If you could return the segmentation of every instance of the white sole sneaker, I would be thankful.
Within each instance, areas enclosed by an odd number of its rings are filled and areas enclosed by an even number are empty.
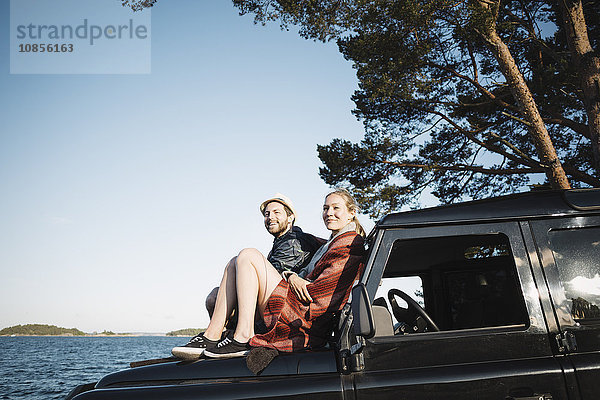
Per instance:
[[[183,360],[196,360],[200,358],[204,354],[205,348],[198,348],[182,346],[172,348],[172,354],[176,357]]]
[[[205,351],[204,354],[206,357],[218,359],[224,359],[229,358],[242,357],[246,356],[249,352],[249,350],[243,350],[241,351],[234,352],[228,353],[214,353],[209,351]]]

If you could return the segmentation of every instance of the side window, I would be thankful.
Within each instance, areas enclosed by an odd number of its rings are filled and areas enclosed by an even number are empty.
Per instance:
[[[550,230],[548,234],[550,246],[553,254],[563,288],[569,311],[574,320],[581,323],[600,323],[600,227],[587,228]]]
[[[396,334],[431,331],[431,324],[425,323],[422,312],[426,313],[441,331],[508,326],[528,326],[528,318],[508,237],[503,234],[487,234],[400,240],[394,241],[374,303],[388,308],[394,317],[393,321]],[[402,299],[399,290],[416,302],[423,310],[417,310]]]

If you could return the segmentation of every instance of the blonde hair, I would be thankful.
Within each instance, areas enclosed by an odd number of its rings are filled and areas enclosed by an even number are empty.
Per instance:
[[[364,237],[366,234],[365,230],[359,222],[356,215],[359,213],[360,209],[357,203],[350,193],[346,189],[342,188],[336,188],[335,190],[329,193],[325,197],[325,199],[331,195],[335,194],[343,198],[346,206],[348,210],[355,213],[355,214],[351,222],[355,223],[356,227],[355,231],[360,235]]]

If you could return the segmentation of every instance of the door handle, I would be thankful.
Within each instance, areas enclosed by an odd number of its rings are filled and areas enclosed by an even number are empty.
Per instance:
[[[506,396],[506,400],[551,400],[553,399],[551,395],[552,394],[535,394],[531,396],[521,397]]]

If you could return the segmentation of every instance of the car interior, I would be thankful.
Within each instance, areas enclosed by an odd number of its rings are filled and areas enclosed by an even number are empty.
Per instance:
[[[400,335],[418,333],[510,326],[527,327],[528,318],[508,238],[502,234],[480,235],[454,236],[421,239],[399,240],[394,243],[386,265],[382,280],[373,303],[373,314],[376,326],[376,336]]]

